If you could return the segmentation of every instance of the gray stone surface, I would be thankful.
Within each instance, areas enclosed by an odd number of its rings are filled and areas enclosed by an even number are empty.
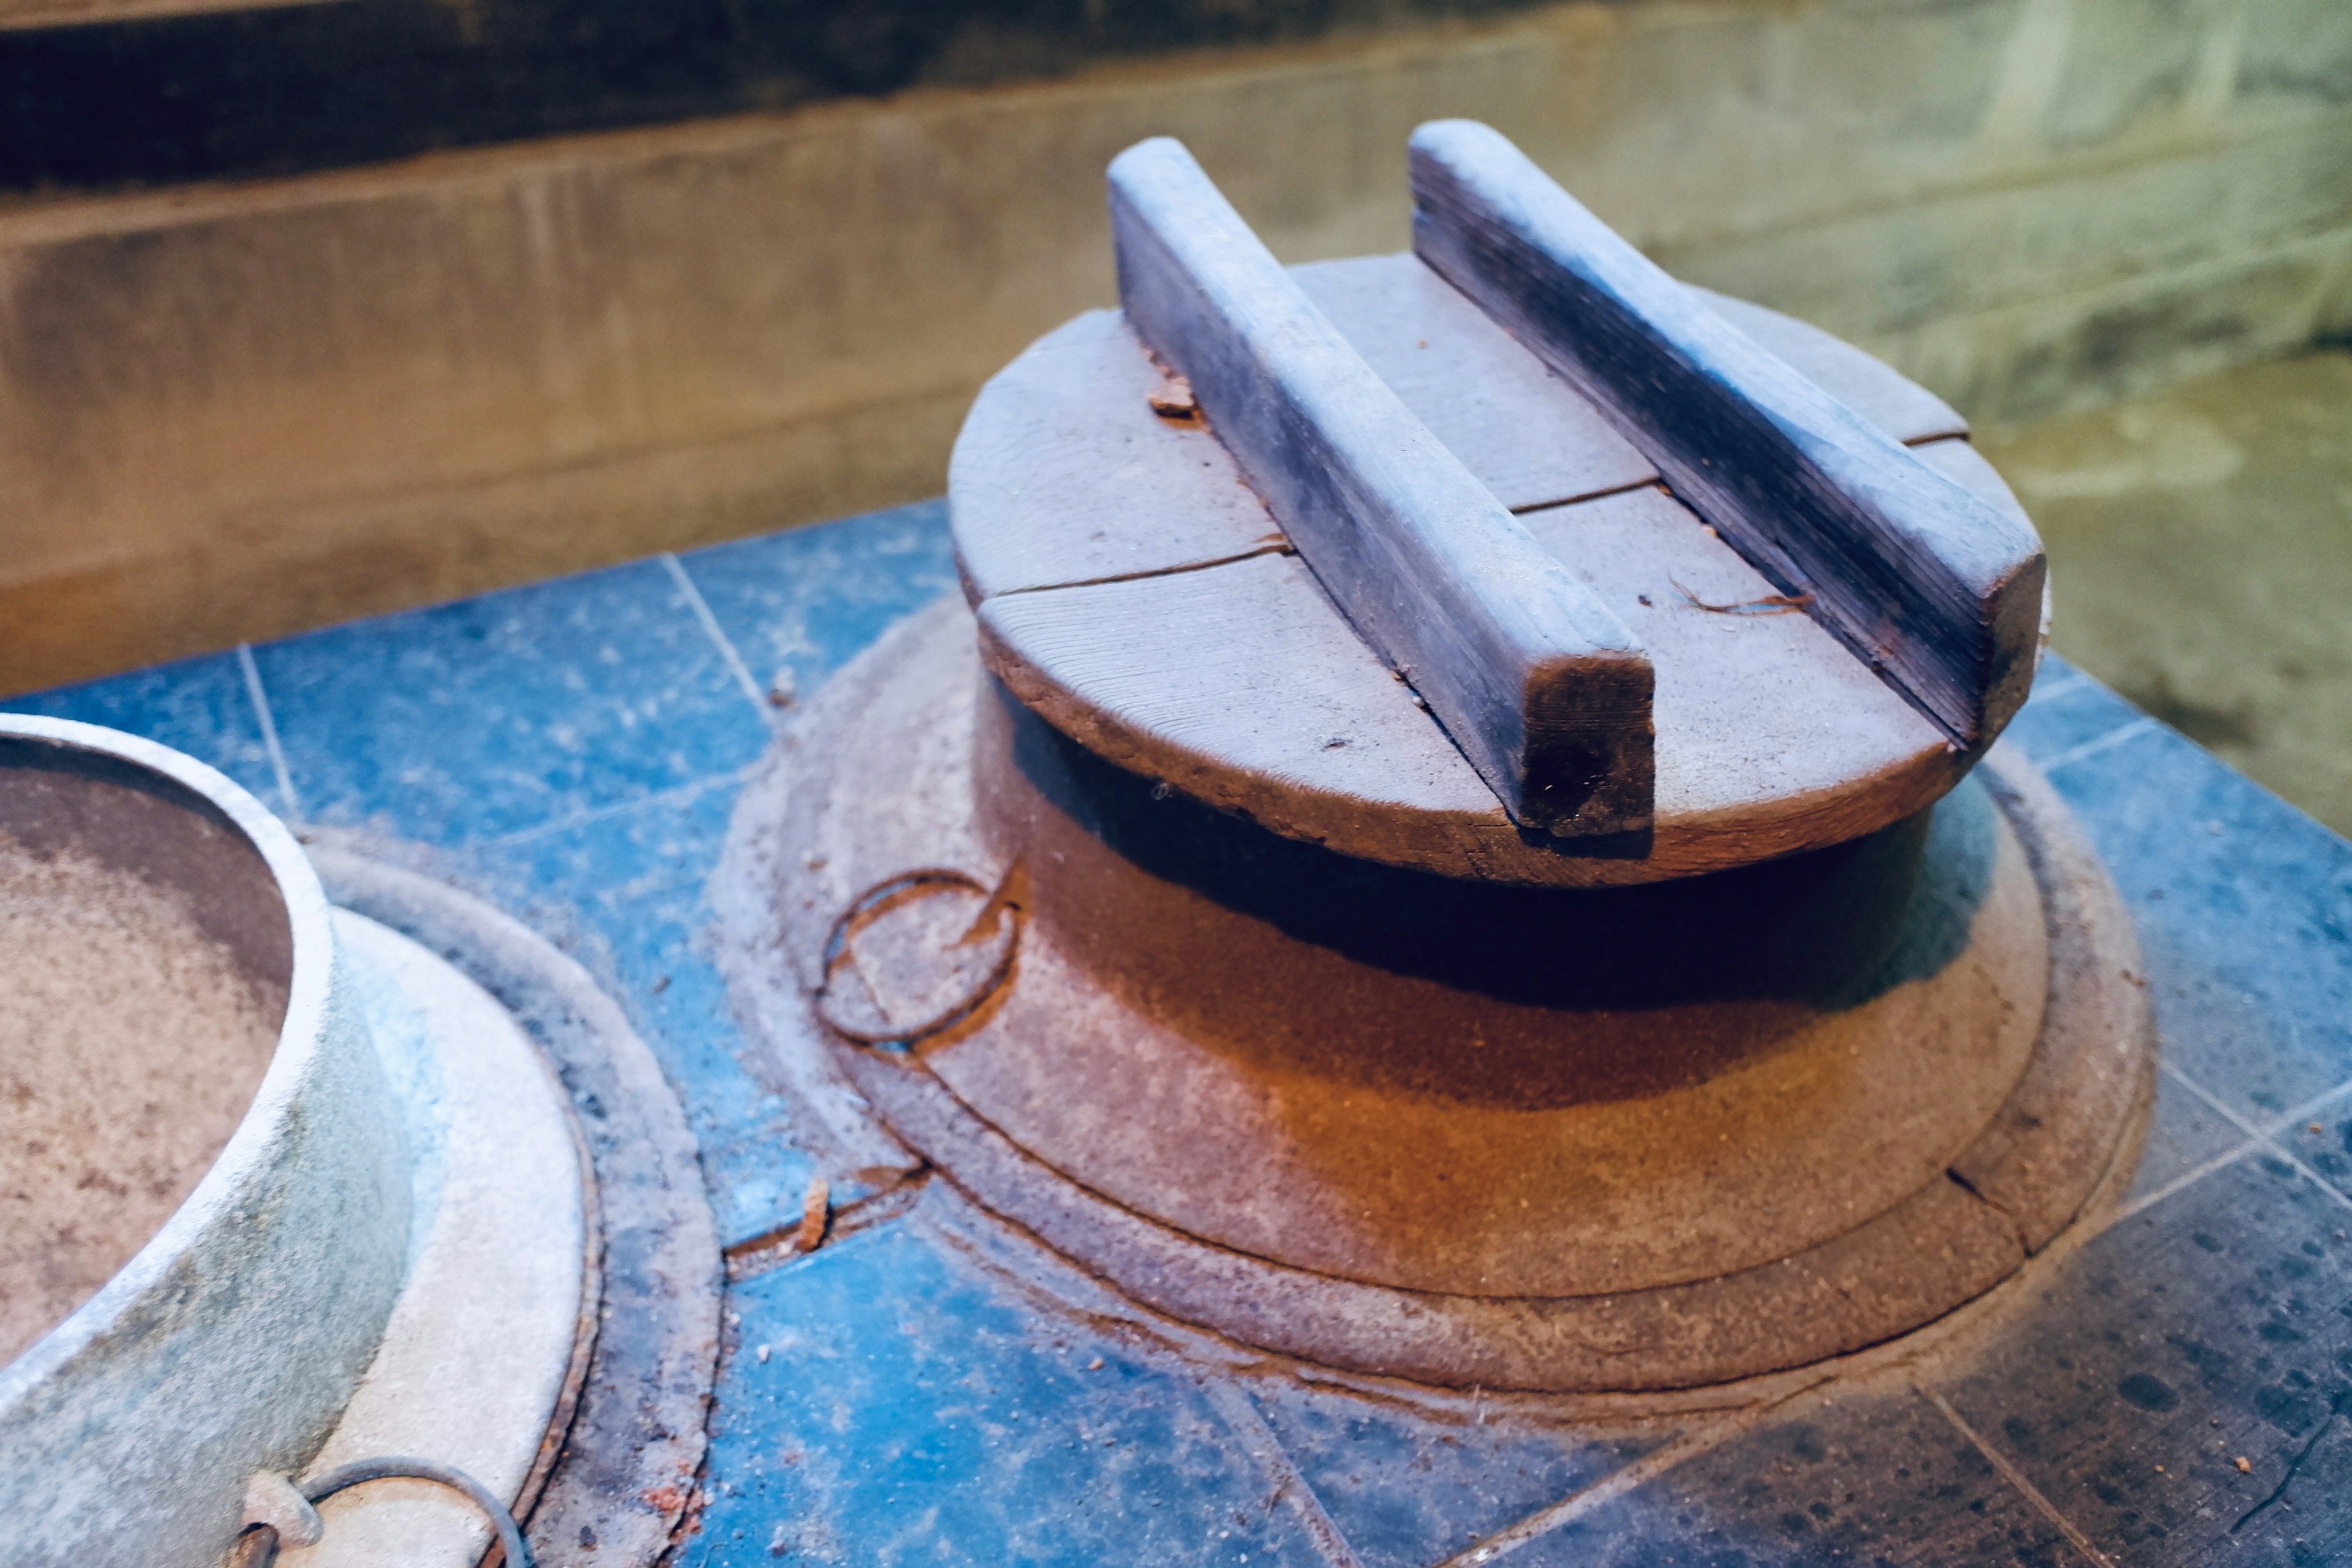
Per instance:
[[[1986,423],[2100,404],[2352,325],[2352,42],[2330,0],[1953,0],[1953,4],[1649,0],[1082,71],[1058,80],[541,143],[292,181],[15,205],[0,220],[10,310],[0,322],[0,460],[16,487],[0,581],[0,689],[16,689],[937,492],[955,426],[978,384],[1040,332],[1112,295],[1099,178],[1109,156],[1146,133],[1179,134],[1286,262],[1398,249],[1404,244],[1403,139],[1420,120],[1458,113],[1491,121],[1676,276],[1790,311],[1857,341]]]
[[[2157,718],[2180,730],[2341,832],[2352,832],[2352,353],[2327,351],[2208,377],[2096,414],[2049,421],[1986,442],[1986,449],[2041,527],[2051,555],[2055,647]]]

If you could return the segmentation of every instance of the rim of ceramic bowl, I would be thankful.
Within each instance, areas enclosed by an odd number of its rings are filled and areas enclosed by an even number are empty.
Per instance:
[[[258,855],[275,881],[289,931],[291,960],[286,1007],[268,1066],[236,1126],[198,1182],[151,1237],[92,1295],[0,1369],[0,1409],[5,1409],[115,1327],[266,1172],[315,1061],[324,1049],[334,948],[328,900],[317,874],[290,830],[248,791],[217,769],[158,742],[91,723],[36,715],[0,712],[0,739],[35,742],[113,759],[160,776],[217,813]]]

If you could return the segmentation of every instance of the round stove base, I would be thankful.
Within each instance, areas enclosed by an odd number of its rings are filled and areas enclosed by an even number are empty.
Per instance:
[[[62,1158],[33,1159],[60,1142],[101,1179],[119,1169],[146,1188],[103,1226],[53,1193],[20,1207],[6,1239],[20,1278],[51,1258],[63,1277],[34,1304],[57,1321],[0,1369],[19,1492],[0,1539],[10,1563],[212,1564],[273,1558],[295,1565],[473,1563],[488,1540],[482,1521],[442,1491],[400,1483],[338,1492],[314,1515],[289,1480],[406,1455],[454,1470],[520,1514],[557,1495],[576,1429],[624,1426],[628,1465],[645,1463],[637,1429],[663,1373],[692,1386],[677,1413],[698,1435],[715,1334],[717,1253],[683,1120],[642,1045],[573,964],[494,911],[419,878],[330,853],[345,908],[331,900],[313,859],[253,797],[204,764],[128,734],[58,721],[0,715],[0,870],[23,986],[13,1024],[40,1079],[36,1131],[16,1169],[53,1182]],[[667,1545],[679,1510],[647,1497],[608,1502],[601,1474],[588,1483],[599,1508],[649,1516],[613,1561],[648,1563]],[[648,1291],[639,1242],[606,1250],[597,1215],[600,1187],[627,1224],[661,1232],[658,1288]],[[654,1487],[692,1476],[699,1437],[672,1469],[644,1471]],[[599,1305],[633,1311],[618,1339],[599,1335]],[[692,1297],[698,1240],[707,1291],[663,1313],[659,1296]],[[577,1110],[568,1082],[624,1110]],[[150,1160],[121,1127],[158,1126]],[[21,1340],[28,1313],[18,1311],[0,1334]]]
[[[671,1549],[704,1459],[707,1415],[717,1365],[722,1281],[718,1238],[686,1114],[652,1054],[617,1005],[580,965],[512,917],[461,890],[390,862],[417,855],[411,847],[330,832],[308,849],[339,915],[371,944],[438,975],[445,991],[469,994],[531,1051],[566,1100],[593,1203],[591,1279],[562,1399],[530,1439],[527,1470],[508,1494],[538,1562],[571,1562],[593,1541],[597,1563],[647,1568]],[[321,1507],[329,1530],[320,1547],[281,1554],[281,1563],[425,1562],[408,1552],[413,1524],[462,1539],[462,1561],[478,1558],[488,1535],[464,1500],[425,1482],[389,1481],[338,1495]],[[410,1362],[431,1366],[404,1391],[413,1416],[461,1422],[471,1408],[464,1362],[448,1343],[411,1349]],[[346,1427],[310,1469],[321,1474],[332,1458],[373,1458],[390,1450],[362,1429]],[[472,1106],[476,1123],[502,1118],[507,1102],[491,1098]],[[337,1524],[337,1510],[370,1528],[363,1537]]]
[[[494,997],[436,954],[369,918],[339,909],[334,925],[394,1094],[404,1102],[415,1191],[407,1273],[369,1368],[306,1475],[390,1455],[422,1455],[462,1471],[520,1509],[526,1506],[546,1477],[550,1434],[569,1425],[598,1316],[594,1185],[563,1089],[541,1052]],[[488,1522],[446,1489],[403,1481],[341,1492],[319,1504],[325,1532],[314,1545],[284,1544],[276,1561],[289,1568],[468,1568],[489,1542]]]
[[[880,1164],[891,1142],[909,1147],[964,1195],[1146,1308],[1240,1344],[1344,1372],[1446,1387],[1570,1394],[1662,1391],[1729,1383],[1850,1353],[1927,1325],[2009,1278],[2063,1231],[2110,1173],[2144,1110],[2154,1057],[2130,922],[2047,784],[2004,752],[1928,818],[1822,861],[1758,868],[1762,884],[1691,884],[1619,905],[1635,928],[1721,908],[1783,910],[1796,934],[1715,935],[1801,971],[1815,927],[1856,949],[1869,984],[1798,1001],[1701,964],[1696,995],[1654,994],[1602,973],[1589,1006],[1386,970],[1318,949],[1319,931],[1202,884],[1155,881],[1152,837],[1108,830],[1118,854],[1062,819],[1045,764],[1003,734],[961,607],[945,604],[904,624],[823,690],[745,795],[713,895],[730,924],[731,982],[842,1159]],[[1382,1019],[1443,1048],[1402,1050],[1386,1037],[1352,1060],[1298,1018]],[[1568,1068],[1541,1058],[1548,1027]],[[1446,1037],[1449,1008],[1476,1024]],[[1370,882],[1391,898],[1425,886]]]

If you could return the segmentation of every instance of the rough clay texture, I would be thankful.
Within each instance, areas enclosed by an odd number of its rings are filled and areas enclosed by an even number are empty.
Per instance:
[[[242,970],[231,953],[199,930],[185,894],[71,852],[45,858],[0,834],[0,1094],[8,1132],[0,1142],[0,1363],[16,1355],[89,1297],[152,1236],[199,1180],[237,1124],[268,1068],[286,1000],[283,990]]]
[[[54,1335],[0,1374],[0,1561],[22,1568],[215,1568],[236,1534],[245,1479],[257,1468],[297,1471],[324,1436],[371,1360],[402,1277],[408,1223],[407,1169],[382,1073],[345,974],[331,982],[317,1048],[289,1080],[267,1079],[254,1110],[252,1156],[228,1165],[243,1140],[235,1137],[215,1172],[231,1179],[200,1185],[158,1238],[173,1243],[167,1257],[139,1256],[88,1305],[105,1311],[106,1332],[50,1354]]]
[[[335,835],[311,854],[338,902],[402,931],[483,986],[531,1036],[567,1087],[593,1165],[603,1244],[601,1297],[593,1349],[574,1411],[558,1431],[524,1489],[530,1544],[537,1562],[593,1563],[596,1568],[646,1568],[669,1551],[705,1459],[706,1426],[719,1344],[722,1279],[719,1243],[692,1134],[656,1058],[614,1002],[576,963],[509,916],[446,885],[358,853],[389,847]]]
[[[834,909],[949,849],[986,887],[1025,867],[1017,977],[990,1006],[918,1048],[928,1071],[1005,1138],[1095,1194],[1212,1243],[1296,1268],[1401,1289],[1486,1296],[1591,1295],[1696,1280],[1799,1253],[1896,1205],[1971,1143],[2024,1071],[2042,1026],[2051,956],[2032,870],[1983,791],[1965,784],[1922,830],[1826,866],[1643,890],[1546,895],[1412,878],[1284,847],[1112,774],[1053,775],[1086,759],[1027,725],[1003,735],[1004,700],[979,693],[958,615],[888,687],[861,694],[854,734],[826,731],[815,849],[821,869],[784,857],[788,949],[804,974],[819,967]],[[1308,884],[1375,914],[1360,922],[1285,892]],[[935,736],[973,735],[970,755],[932,763]],[[929,973],[883,953],[866,979]],[[967,848],[941,823],[968,813],[981,841]],[[1479,931],[1467,953],[1448,942],[1449,928]]]
[[[1045,909],[1075,870],[1057,843],[1004,884],[1027,927],[1011,983],[969,1018],[899,1054],[826,1042],[804,1000],[816,977],[803,937],[869,873],[859,857],[886,844],[920,842],[936,863],[989,866],[973,821],[949,804],[963,730],[954,720],[906,723],[911,710],[961,686],[941,649],[945,618],[910,617],[835,679],[744,794],[711,896],[726,929],[730,984],[808,1110],[845,1154],[881,1137],[876,1120],[926,1157],[950,1185],[1151,1311],[1317,1365],[1441,1386],[1587,1394],[1696,1389],[1839,1356],[1909,1331],[1991,1289],[2049,1243],[2134,1145],[2154,1063],[2137,949],[2119,901],[2045,785],[1997,755],[1986,778],[2002,822],[1985,822],[2000,860],[2020,851],[2032,867],[2005,879],[2037,883],[2048,942],[2046,1005],[2016,994],[1992,1004],[2042,1016],[2032,1058],[2002,1105],[1952,1165],[1872,1219],[1782,1260],[1661,1288],[1585,1295],[1515,1297],[1401,1289],[1294,1267],[1202,1238],[1195,1209],[1171,1224],[1064,1172],[961,1094],[950,1060],[1011,1021],[1049,973]],[[1725,1184],[1724,1203],[1763,1223],[1845,1177],[1853,1148],[1834,1147],[1769,1178]],[[1161,1087],[1098,1059],[1061,1072],[1066,1098],[1097,1107],[1106,1123],[1146,1121]],[[1427,1143],[1389,1118],[1358,1136],[1363,1160],[1442,1181]],[[1335,1184],[1327,1169],[1302,1176],[1296,1166],[1265,1183],[1266,1201],[1296,1208]],[[2032,919],[2005,900],[1994,875],[1973,924]],[[1760,1112],[1791,1143],[1814,1132],[1800,1107]],[[1518,1214],[1482,1212],[1473,1201],[1456,1205],[1457,1226],[1516,1226]],[[1479,1111],[1460,1094],[1475,1052],[1453,1053],[1455,1115]],[[1093,1010],[1081,987],[1066,987],[1066,1024],[1082,1026]],[[1216,1001],[1206,985],[1181,996],[1153,989],[1149,1004]],[[1198,1142],[1230,1131],[1208,1116],[1193,1122]],[[1349,1004],[1328,984],[1303,989],[1319,1004]],[[1643,907],[1619,890],[1603,895],[1634,920]],[[1120,841],[1155,859],[1152,835]],[[1984,810],[1973,787],[1948,809]],[[1265,1169],[1264,1140],[1238,1162]],[[1097,1000],[1125,1004],[1115,985],[1098,984]],[[1944,969],[1969,961],[1942,948]]]
[[[334,918],[396,1093],[409,1102],[415,1184],[410,1269],[370,1370],[306,1475],[387,1454],[422,1455],[457,1468],[516,1506],[560,1413],[584,1323],[580,1313],[591,1222],[579,1152],[551,1068],[498,1001],[436,955],[367,918],[339,910]],[[487,1521],[459,1494],[428,1483],[401,1479],[355,1488],[322,1501],[323,1540],[281,1552],[283,1568],[470,1568],[493,1539]]]

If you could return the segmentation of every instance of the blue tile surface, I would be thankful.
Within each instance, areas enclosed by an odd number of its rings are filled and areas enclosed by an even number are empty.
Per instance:
[[[781,673],[787,694],[803,696],[909,610],[955,588],[957,581],[943,500],[817,527],[709,547],[680,557],[681,563],[761,690],[776,689]]]
[[[2314,1108],[2301,1122],[2290,1124],[2279,1137],[2282,1146],[2336,1190],[2352,1201],[2352,1092],[2347,1090]]]
[[[2031,702],[2013,719],[2003,738],[2022,750],[2038,766],[2072,765],[2068,759],[2086,759],[2113,744],[2135,725],[2147,722],[2135,709],[2099,682],[2053,656],[2044,658]]]
[[[2053,773],[2053,782],[2079,816],[2137,920],[2167,1059],[2246,1116],[2269,1125],[2352,1078],[2352,844],[2223,766],[2189,741],[2161,726],[2148,725],[2118,744]]]
[[[2105,1232],[2067,1264],[2034,1312],[2006,1333],[1948,1388],[1950,1402],[2102,1551],[2134,1564],[2352,1562],[2352,1206],[2274,1158],[2257,1158],[2230,1167]]]
[[[663,563],[648,562],[321,631],[254,649],[296,791],[312,820],[371,828],[428,844],[454,845],[509,835],[646,799],[751,763],[771,731]]]
[[[2256,1139],[2176,1072],[2162,1073],[2157,1086],[2157,1102],[2127,1197],[2132,1203],[2151,1200],[2173,1185],[2220,1161],[2256,1147]]]
[[[0,710],[74,720],[120,730],[173,747],[220,770],[282,815],[289,809],[279,790],[240,660],[236,653],[224,653],[175,662],[100,680],[1,700]]]
[[[812,1167],[783,1134],[782,1105],[746,1066],[746,1047],[704,938],[712,918],[703,889],[723,843],[738,785],[729,777],[643,805],[484,847],[467,857],[478,887],[557,938],[619,999],[679,1090],[710,1182],[722,1245],[760,1234],[797,1215]]]
[[[1366,1568],[1414,1568],[1435,1563],[1559,1498],[1585,1488],[1670,1438],[1674,1428],[1596,1436],[1530,1422],[1500,1401],[1491,1412],[1476,1405],[1452,1419],[1434,1419],[1335,1391],[1269,1380],[1253,1392],[1265,1418]]]
[[[1539,1540],[1512,1561],[1521,1568],[1809,1568],[1815,1564],[1942,1563],[2025,1568],[2092,1568],[2053,1521],[2006,1481],[1988,1458],[1925,1397],[1900,1387],[1830,1401],[1807,1401],[1786,1415],[1714,1448]]]
[[[1041,1330],[1032,1308],[916,1227],[896,1225],[854,1236],[739,1287],[731,1294],[733,1346],[713,1429],[710,1473],[727,1483],[711,1501],[685,1563],[813,1563],[1030,1564],[1092,1568],[1171,1563],[1299,1565],[1323,1563],[1307,1532],[1195,1380],[1073,1320]]]
[[[915,1209],[734,1286],[701,1524],[683,1563],[1434,1563],[1515,1526],[1513,1564],[2076,1563],[2075,1537],[2118,1564],[2352,1563],[2352,848],[2054,658],[2010,735],[2069,799],[2138,919],[2168,1068],[2123,1218],[2058,1262],[1972,1360],[1926,1378],[1967,1425],[1900,1380],[1800,1404],[1721,1441],[1698,1416],[1643,1426],[1502,1403],[1462,1411],[1351,1394],[1266,1373],[1229,1384],[1012,1286],[943,1242]],[[742,779],[786,706],[955,579],[941,505],[929,503],[320,632],[252,650],[263,709],[234,652],[12,700],[10,706],[129,728],[215,763],[280,810],[409,842],[430,868],[498,901],[580,959],[627,1009],[677,1086],[697,1135],[724,1240],[742,1240],[793,1217],[812,1167],[735,1022],[709,952],[706,886]],[[297,799],[278,794],[271,723]]]

